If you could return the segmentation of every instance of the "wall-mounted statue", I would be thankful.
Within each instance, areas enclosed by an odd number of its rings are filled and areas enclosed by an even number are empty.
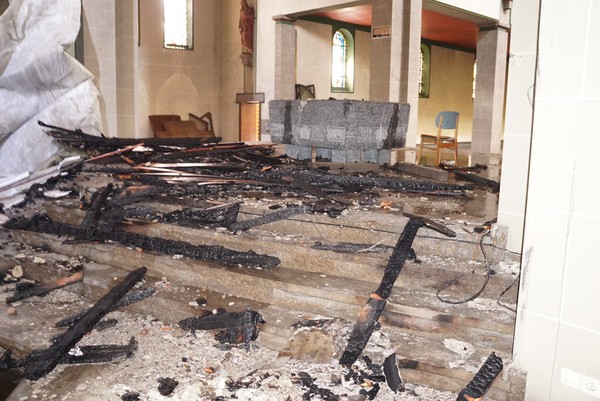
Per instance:
[[[255,13],[253,8],[248,4],[247,0],[241,0],[241,7],[240,12],[239,27],[241,38],[242,50],[242,54],[253,54],[254,27]]]

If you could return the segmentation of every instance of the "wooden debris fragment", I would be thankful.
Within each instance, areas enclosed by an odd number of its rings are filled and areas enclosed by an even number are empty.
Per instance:
[[[41,350],[35,350],[26,357],[25,362],[24,377],[30,380],[37,380],[44,376],[53,370],[61,360],[76,343],[102,319],[127,292],[139,281],[143,278],[147,271],[146,267],[142,267],[130,273],[118,284],[113,288],[91,307],[84,316],[63,333],[61,337],[48,348]]]
[[[457,401],[480,401],[484,395],[488,390],[497,376],[499,375],[503,368],[503,363],[502,359],[492,352],[470,382],[467,385],[459,394]]]
[[[74,348],[61,358],[59,362],[61,364],[82,364],[105,363],[132,356],[138,348],[138,344],[134,337],[132,337],[127,345],[114,345],[110,344],[104,345],[96,345],[77,347]]]
[[[24,286],[17,286],[17,291],[12,295],[6,299],[6,303],[9,304],[21,300],[35,296],[42,296],[54,290],[68,286],[83,280],[83,271],[79,271],[70,276],[58,278],[59,279],[52,280],[42,284],[35,284]]]

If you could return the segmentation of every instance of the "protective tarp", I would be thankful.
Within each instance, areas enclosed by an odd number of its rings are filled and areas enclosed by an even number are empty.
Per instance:
[[[50,2],[37,0],[14,0],[0,18],[0,174],[11,174],[42,169],[51,164],[61,148],[57,143],[43,132],[37,121],[71,129],[81,129],[87,133],[99,135],[102,129],[99,102],[99,94],[92,82],[93,75],[65,50],[75,42],[80,26],[81,0],[54,0]]]

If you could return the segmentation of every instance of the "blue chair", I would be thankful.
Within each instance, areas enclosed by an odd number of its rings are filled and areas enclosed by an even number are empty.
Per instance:
[[[420,134],[420,144],[416,162],[419,164],[423,149],[424,148],[431,149],[436,151],[436,166],[441,163],[442,150],[446,148],[450,149],[454,149],[454,159],[457,166],[458,164],[458,138],[459,112],[453,111],[443,111],[438,113],[435,123],[437,130],[437,134]],[[454,131],[452,135],[442,135],[445,130],[452,130]]]

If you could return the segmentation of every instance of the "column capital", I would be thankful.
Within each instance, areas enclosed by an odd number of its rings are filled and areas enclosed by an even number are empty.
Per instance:
[[[281,24],[286,24],[293,25],[297,19],[298,18],[288,16],[286,15],[277,15],[272,17],[272,18],[276,23]]]

